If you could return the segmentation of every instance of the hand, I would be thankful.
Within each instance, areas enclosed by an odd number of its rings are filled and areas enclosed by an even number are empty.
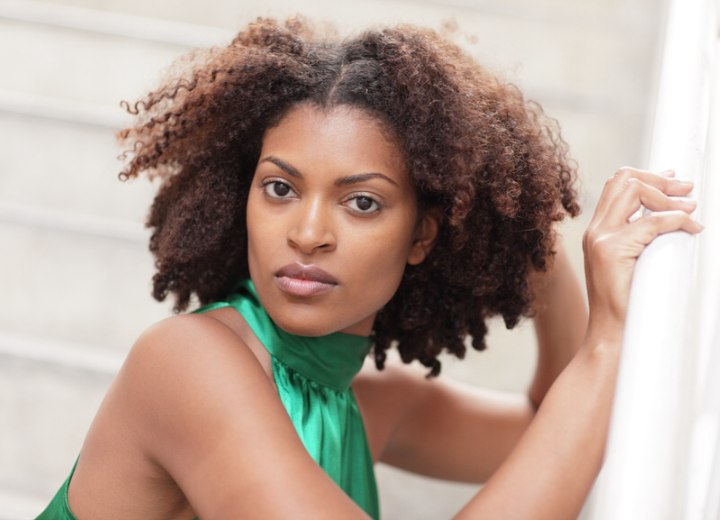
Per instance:
[[[692,183],[674,179],[674,172],[665,172],[660,175],[645,171],[625,167],[620,169],[606,183],[591,222],[583,238],[583,244],[590,311],[590,328],[611,326],[620,334],[623,329],[633,271],[637,258],[647,245],[660,234],[681,230],[694,234],[700,232],[704,227],[689,216],[696,208],[696,202],[685,198],[693,189]],[[651,211],[633,221],[629,220],[642,206]]]

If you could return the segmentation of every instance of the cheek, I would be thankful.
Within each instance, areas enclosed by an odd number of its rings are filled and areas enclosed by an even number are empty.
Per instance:
[[[254,238],[256,234],[256,229],[258,221],[255,217],[255,213],[253,199],[252,195],[250,195],[247,202],[246,211],[246,228],[248,243],[248,253],[250,254],[252,251]]]
[[[358,303],[364,301],[364,305],[357,305],[365,313],[376,312],[386,305],[396,293],[402,280],[406,265],[406,252],[398,248],[391,249],[387,248],[377,248],[373,258],[367,258],[361,282],[357,287],[365,297],[358,297]]]
[[[248,200],[246,211],[247,241],[247,252],[250,263],[252,264],[254,259],[261,259],[267,255],[267,246],[262,239],[272,234],[272,219],[263,218],[259,211],[259,207],[257,202],[251,193]]]
[[[355,244],[355,258],[360,259],[369,278],[379,285],[386,284],[393,286],[393,291],[398,286],[406,267],[412,241],[412,230],[403,221],[392,226],[380,227],[378,231],[366,235]]]

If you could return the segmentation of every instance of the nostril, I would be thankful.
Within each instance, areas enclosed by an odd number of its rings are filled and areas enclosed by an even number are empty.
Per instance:
[[[304,254],[311,254],[316,251],[325,251],[332,250],[334,245],[334,241],[325,239],[318,240],[310,237],[288,236],[287,242],[290,247],[299,251]]]
[[[324,203],[323,199],[310,197],[297,207],[292,224],[288,229],[287,239],[289,244],[304,254],[309,254],[315,251],[327,251],[332,249],[335,242],[334,223],[332,216],[334,207]]]

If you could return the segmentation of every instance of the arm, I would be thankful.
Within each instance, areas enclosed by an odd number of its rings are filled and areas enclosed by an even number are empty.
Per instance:
[[[561,250],[537,301],[548,308],[539,310],[536,323],[540,352],[539,368],[529,394],[541,405],[535,417],[526,400],[505,399],[478,389],[468,389],[443,381],[428,381],[405,374],[362,385],[358,393],[363,402],[372,400],[373,386],[379,394],[374,399],[395,412],[371,412],[368,419],[384,425],[383,415],[401,417],[392,427],[379,429],[386,438],[376,441],[383,448],[381,460],[426,475],[468,481],[487,481],[486,485],[460,514],[459,518],[493,518],[501,510],[506,518],[575,518],[601,465],[616,377],[627,299],[635,260],[647,244],[659,234],[680,229],[694,233],[702,228],[686,215],[695,207],[667,195],[686,195],[692,187],[644,172],[624,168],[607,184],[584,240],[590,308],[590,323],[580,331],[579,323],[585,324],[584,302]],[[628,225],[627,218],[642,205],[659,212]],[[575,317],[567,328],[567,316]]]
[[[588,317],[584,294],[579,282],[573,271],[561,237],[557,236],[555,245],[556,251],[555,259],[548,272],[535,275],[532,282],[536,296],[534,304],[535,313],[534,324],[538,346],[538,359],[534,377],[528,393],[529,399],[536,410],[554,381],[573,358],[582,342],[587,328]]]
[[[296,433],[270,381],[257,359],[239,337],[225,325],[205,315],[187,315],[166,320],[143,335],[134,347],[118,379],[118,386],[133,424],[129,428],[136,432],[138,449],[177,484],[199,517],[205,520],[233,518],[258,519],[290,518],[335,519],[359,519],[368,517],[347,495],[341,491],[307,453]]]
[[[556,256],[548,271],[534,275],[532,282],[536,294],[534,323],[538,340],[538,361],[529,397],[482,389],[441,378],[426,380],[422,371],[392,363],[382,374],[368,370],[354,385],[367,422],[377,457],[382,461],[409,471],[441,479],[469,482],[485,482],[509,455],[531,422],[537,407],[554,381],[574,356],[582,341],[587,327],[587,311],[581,287],[573,271],[560,237],[556,241]]]
[[[587,331],[579,351],[548,392],[535,419],[506,462],[460,513],[457,518],[490,518],[501,509],[506,518],[576,518],[602,462],[613,396],[630,284],[636,259],[645,247],[659,234],[677,230],[697,233],[703,228],[688,216],[694,205],[668,195],[688,195],[693,185],[623,167],[606,185],[584,240],[590,317]],[[642,205],[656,212],[631,223],[627,220]],[[519,492],[523,500],[516,500]]]

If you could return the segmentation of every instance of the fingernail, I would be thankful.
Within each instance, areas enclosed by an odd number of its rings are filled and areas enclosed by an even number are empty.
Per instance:
[[[682,180],[677,180],[677,183],[686,186],[694,186],[694,182],[690,181]]]
[[[675,175],[675,171],[672,169],[668,169],[661,172],[660,171],[660,175],[668,177],[672,177]]]

